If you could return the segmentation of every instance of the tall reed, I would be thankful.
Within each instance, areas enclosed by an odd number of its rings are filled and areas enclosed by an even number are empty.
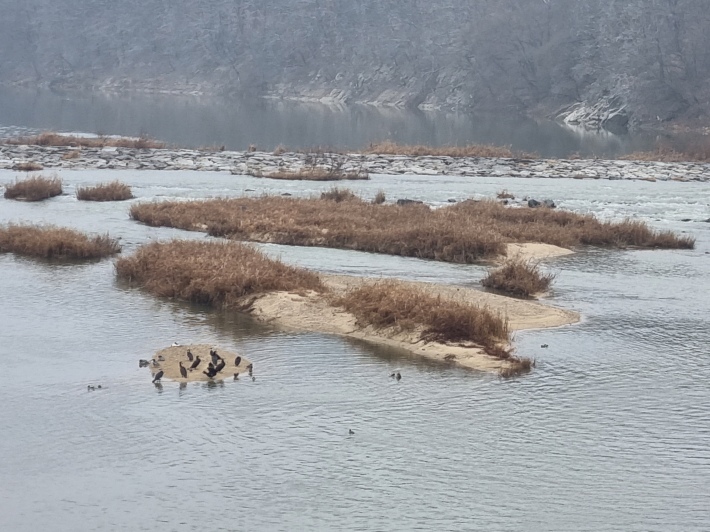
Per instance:
[[[484,287],[494,289],[518,297],[527,297],[547,291],[555,277],[555,274],[544,274],[540,269],[540,264],[518,258],[508,259],[501,267],[489,271],[488,274],[481,282]]]
[[[16,180],[14,183],[5,185],[4,197],[7,199],[14,199],[28,201],[41,201],[62,194],[62,181],[56,175],[52,177],[45,177],[41,175],[32,175],[25,179],[21,180]]]
[[[109,183],[104,183],[93,186],[81,187],[77,188],[76,195],[78,200],[87,201],[122,201],[134,198],[130,186],[116,180]]]

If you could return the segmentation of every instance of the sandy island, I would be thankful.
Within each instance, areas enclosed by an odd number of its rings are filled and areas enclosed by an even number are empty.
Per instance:
[[[252,315],[261,321],[294,330],[320,332],[346,336],[401,348],[428,359],[477,370],[488,371],[503,371],[511,367],[510,362],[489,356],[476,344],[426,342],[420,339],[421,328],[404,332],[397,329],[379,329],[369,326],[360,326],[353,315],[343,309],[329,305],[328,298],[313,292],[299,293],[273,292],[252,298],[250,308]],[[556,308],[533,301],[523,300],[493,294],[471,288],[420,282],[399,281],[436,296],[489,308],[508,319],[511,330],[517,330],[556,327],[576,323],[581,319],[577,312]],[[330,275],[321,275],[321,279],[335,296],[361,284],[378,280],[350,276]],[[534,248],[530,248],[527,255],[532,259]],[[549,253],[554,250],[539,250]]]
[[[208,381],[233,380],[235,372],[248,378],[248,371],[247,366],[252,362],[241,355],[213,345],[203,344],[189,344],[191,345],[172,346],[156,352],[153,358],[158,365],[151,364],[148,368],[153,376],[160,370],[164,371],[163,378],[180,382]],[[227,366],[215,378],[211,379],[204,374],[211,360],[209,351],[214,348],[225,361]],[[181,376],[179,363],[181,362],[185,368],[189,368],[192,363],[188,361],[187,353],[188,349],[197,357],[201,359],[200,365],[195,369],[187,372],[187,379]],[[241,356],[240,366],[235,366],[236,356]],[[161,356],[163,360],[159,361]]]

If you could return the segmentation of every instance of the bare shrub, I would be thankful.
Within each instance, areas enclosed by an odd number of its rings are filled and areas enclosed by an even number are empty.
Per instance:
[[[373,204],[378,205],[384,204],[386,200],[386,196],[384,191],[383,190],[379,190],[373,200]]]
[[[96,259],[112,255],[121,252],[121,247],[117,240],[111,238],[107,235],[96,236],[92,237],[80,232],[71,229],[52,226],[17,225],[11,224],[5,227],[0,227],[0,252],[11,252],[22,255],[51,259]]]
[[[35,171],[40,171],[44,168],[42,164],[36,162],[30,161],[25,161],[23,162],[15,163],[12,167],[13,170],[18,171],[28,172]]]
[[[56,175],[52,177],[45,177],[41,175],[34,175],[22,180],[17,180],[12,184],[5,185],[4,197],[7,199],[14,199],[26,201],[41,201],[62,194],[62,181]]]

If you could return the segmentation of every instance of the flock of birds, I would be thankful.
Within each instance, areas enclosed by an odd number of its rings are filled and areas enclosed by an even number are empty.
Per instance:
[[[210,349],[210,359],[207,368],[202,373],[212,380],[225,369],[227,363],[223,357],[219,355],[215,349]],[[187,349],[186,356],[190,365],[187,367],[183,365],[183,361],[179,361],[179,368],[182,378],[187,379],[188,373],[193,371],[198,370],[203,361],[198,355],[193,355],[190,349]],[[157,359],[147,360],[139,359],[139,367],[145,367],[151,365],[156,368],[160,368],[160,363],[166,359],[160,354]],[[159,384],[164,374],[164,370],[160,369],[153,375],[153,384]],[[255,381],[253,374],[253,364],[249,363],[245,368],[253,381]],[[242,360],[242,356],[236,356],[234,363],[234,368],[240,368]],[[240,373],[236,371],[233,375],[235,380],[238,380]]]

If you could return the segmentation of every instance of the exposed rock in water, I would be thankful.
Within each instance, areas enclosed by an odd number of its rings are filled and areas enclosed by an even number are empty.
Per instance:
[[[537,200],[533,199],[528,199],[528,207],[532,208],[536,208],[541,207],[555,209],[556,205],[553,200],[547,199],[541,202]]]
[[[576,125],[591,129],[604,129],[612,133],[619,134],[627,133],[630,117],[626,110],[626,106],[618,96],[610,96],[603,98],[592,104],[585,101],[570,106],[564,109],[557,114],[556,118],[561,120],[565,123],[571,125]]]
[[[404,199],[398,199],[396,203],[398,205],[402,206],[418,204],[423,204],[423,201],[407,199],[406,198]]]

